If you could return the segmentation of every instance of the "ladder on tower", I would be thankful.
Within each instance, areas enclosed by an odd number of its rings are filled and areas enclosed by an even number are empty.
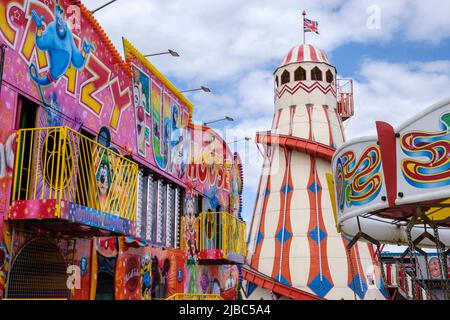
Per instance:
[[[353,79],[336,79],[337,95],[337,105],[338,113],[342,121],[346,121],[354,115],[354,108],[353,85]]]

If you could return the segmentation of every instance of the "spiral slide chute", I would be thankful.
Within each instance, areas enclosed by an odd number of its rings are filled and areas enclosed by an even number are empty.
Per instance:
[[[338,229],[351,238],[361,232],[382,243],[408,245],[407,227],[410,226],[412,240],[420,247],[436,247],[430,234],[437,230],[439,240],[446,248],[450,248],[450,98],[430,107],[395,130],[387,123],[377,122],[377,136],[361,138],[348,142],[338,149],[332,159],[332,178],[330,182],[334,185],[331,196],[333,200]]]

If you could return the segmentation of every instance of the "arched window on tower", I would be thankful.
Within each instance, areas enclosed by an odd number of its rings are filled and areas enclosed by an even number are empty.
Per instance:
[[[295,82],[296,81],[305,81],[306,79],[306,70],[301,67],[299,67],[295,70],[294,75]]]
[[[282,73],[281,78],[281,85],[285,84],[290,82],[290,73],[286,70]]]
[[[323,75],[321,70],[317,67],[316,67],[311,70],[311,80],[316,81],[323,81]]]
[[[279,84],[279,80],[278,76],[276,76],[275,81],[275,88],[278,88]]]
[[[327,83],[332,83],[334,81],[334,77],[332,72],[330,71],[332,70],[328,70],[326,73],[326,79]]]

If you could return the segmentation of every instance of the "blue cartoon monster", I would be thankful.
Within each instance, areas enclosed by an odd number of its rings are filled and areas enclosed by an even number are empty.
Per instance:
[[[35,64],[31,63],[29,68],[30,76],[37,85],[42,101],[45,106],[49,106],[42,92],[42,87],[45,87],[57,81],[60,77],[64,75],[71,64],[78,70],[83,67],[88,56],[95,48],[92,44],[83,39],[81,52],[77,47],[75,43],[73,34],[63,16],[64,11],[60,6],[58,1],[56,1],[55,12],[55,20],[46,26],[45,25],[44,17],[37,14],[36,11],[32,10],[32,17],[37,27],[35,42],[38,49],[42,51],[47,51],[49,56],[49,72],[44,76],[40,77]]]

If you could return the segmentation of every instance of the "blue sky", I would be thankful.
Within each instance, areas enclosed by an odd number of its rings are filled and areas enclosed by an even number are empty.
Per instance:
[[[217,119],[227,115],[235,118],[235,122],[213,125],[229,140],[248,136],[254,139],[256,132],[270,129],[273,113],[273,72],[289,49],[299,43],[302,37],[301,11],[307,10],[309,18],[319,20],[320,35],[308,34],[307,41],[325,50],[332,64],[336,66],[340,77],[352,77],[355,82],[355,117],[348,122],[345,132],[347,139],[374,133],[376,119],[387,121],[395,126],[426,107],[450,95],[450,23],[448,19],[450,1],[444,0],[417,1],[413,0],[329,0],[325,1],[305,0],[246,0],[195,0],[189,1],[119,0],[110,6],[96,13],[96,17],[117,47],[122,51],[121,36],[128,37],[143,53],[160,52],[170,48],[180,53],[182,57],[158,56],[151,60],[169,79],[181,89],[195,88],[201,85],[209,86],[213,92],[209,94],[199,92],[186,95],[195,105],[194,120],[199,122]],[[250,222],[262,160],[253,141],[237,144],[244,162],[244,217]],[[107,0],[84,1],[89,8],[93,9]]]

